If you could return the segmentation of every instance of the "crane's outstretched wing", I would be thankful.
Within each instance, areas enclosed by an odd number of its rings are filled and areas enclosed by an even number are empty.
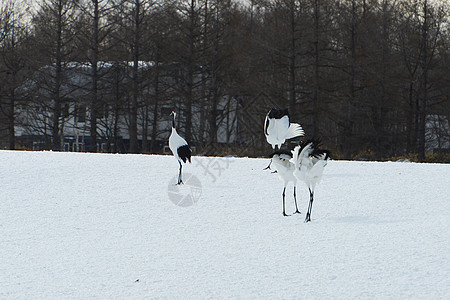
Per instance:
[[[286,133],[286,139],[289,139],[294,138],[299,136],[303,136],[305,133],[301,125],[300,125],[296,123],[291,123]]]

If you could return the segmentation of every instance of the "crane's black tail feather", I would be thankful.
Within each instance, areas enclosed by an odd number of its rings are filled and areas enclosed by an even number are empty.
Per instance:
[[[180,147],[177,150],[178,155],[183,162],[186,163],[186,161],[189,161],[190,164],[191,160],[191,150],[188,145],[184,145]]]

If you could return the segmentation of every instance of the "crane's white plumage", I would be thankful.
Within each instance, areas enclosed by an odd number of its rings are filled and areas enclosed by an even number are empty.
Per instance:
[[[302,141],[302,143],[293,150],[293,156],[292,160],[294,164],[295,169],[293,173],[296,178],[306,184],[310,193],[310,200],[305,220],[305,222],[311,221],[310,217],[314,198],[314,191],[315,187],[320,181],[329,156],[329,150],[322,150],[318,149],[319,141],[311,140],[306,141]]]
[[[292,182],[294,186],[294,198],[296,209],[296,213],[300,213],[297,206],[296,195],[296,184],[297,180],[294,175],[295,165],[290,161],[292,158],[292,152],[279,150],[271,154],[271,164],[273,163],[275,169],[277,174],[281,181],[283,181],[284,187],[282,197],[283,195],[283,216],[287,216],[285,209],[285,190],[288,184]]]
[[[277,145],[279,150],[281,146],[287,139],[289,139],[304,135],[304,131],[300,125],[296,123],[290,123],[288,109],[280,110],[273,108],[267,114],[265,119],[264,132],[268,143],[271,144],[274,150]]]
[[[180,161],[181,159],[179,155],[177,150],[181,147],[183,146],[187,146],[188,144],[185,139],[180,136],[177,132],[176,128],[172,127],[171,136],[170,134],[169,141],[169,147],[171,150],[174,156]]]
[[[175,124],[176,113],[172,110],[171,116],[173,116],[172,125],[172,129],[171,134],[169,138],[169,147],[171,151],[179,163],[180,168],[179,169],[179,175],[177,184],[182,184],[182,178],[181,174],[182,170],[182,163],[191,162],[191,150],[188,144],[185,139],[180,136],[177,132]]]

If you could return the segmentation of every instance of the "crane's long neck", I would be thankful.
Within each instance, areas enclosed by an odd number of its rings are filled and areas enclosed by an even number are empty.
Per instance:
[[[175,113],[173,114],[172,127],[174,129],[176,129],[175,120],[176,114]]]
[[[299,157],[301,149],[301,146],[297,146],[294,148],[294,152],[293,154],[295,169],[298,169],[299,167]]]

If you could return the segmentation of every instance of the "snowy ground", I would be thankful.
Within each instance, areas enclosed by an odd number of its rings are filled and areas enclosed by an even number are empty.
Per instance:
[[[431,164],[330,161],[325,171],[323,180],[317,188],[311,223],[303,223],[308,197],[307,189],[299,183],[297,194],[303,215],[282,217],[281,199],[282,185],[276,175],[262,169],[268,165],[268,159],[194,157],[191,165],[185,168],[185,186],[175,191],[172,183],[178,171],[178,164],[172,156],[83,154],[69,153],[0,151],[0,299],[146,299],[150,298],[187,299],[211,298],[322,299],[450,299],[450,165]],[[177,196],[191,195],[194,191],[195,204],[187,207],[176,206]],[[292,188],[288,187],[287,212],[293,212]],[[200,187],[190,189],[189,183],[196,184],[189,178],[198,179]]]

